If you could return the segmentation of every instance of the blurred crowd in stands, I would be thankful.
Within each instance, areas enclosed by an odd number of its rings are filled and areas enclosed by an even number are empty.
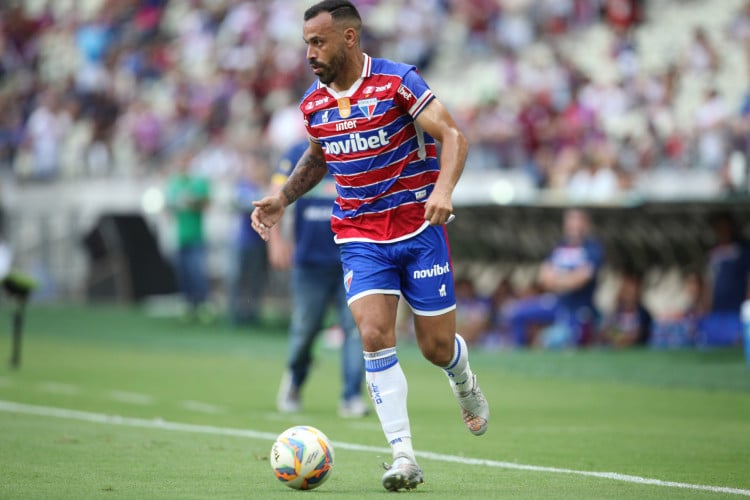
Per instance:
[[[0,165],[20,179],[40,181],[91,175],[147,175],[166,170],[186,148],[195,155],[195,169],[218,179],[237,175],[245,163],[267,174],[274,160],[302,134],[295,105],[312,79],[301,39],[301,3],[276,0],[84,0],[3,1],[0,19]],[[750,46],[750,4],[737,12],[722,11],[724,30],[710,32],[699,25],[681,27],[693,35],[678,59],[665,59],[659,71],[644,70],[640,60],[650,48],[639,46],[637,32],[661,6],[642,0],[362,0],[357,2],[367,22],[363,45],[368,53],[413,63],[437,86],[456,77],[455,67],[445,68],[445,61],[487,60],[501,70],[492,76],[503,91],[455,99],[450,95],[438,95],[453,107],[473,145],[468,168],[517,169],[529,175],[537,187],[563,189],[571,195],[594,192],[601,201],[636,184],[640,172],[659,167],[707,169],[728,177],[732,157],[743,164],[750,145],[750,99],[737,103],[715,86],[713,75],[728,71],[747,82],[747,67],[726,67],[716,41],[722,37],[739,46]],[[585,70],[565,42],[597,26],[611,34],[608,53],[598,54],[618,70],[606,78]],[[677,114],[674,101],[685,78],[705,81],[704,96],[685,123]],[[622,116],[640,116],[640,128],[620,126]],[[452,82],[458,93],[462,82]]]

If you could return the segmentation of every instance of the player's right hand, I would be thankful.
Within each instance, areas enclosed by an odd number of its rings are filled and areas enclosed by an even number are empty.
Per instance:
[[[265,241],[269,241],[270,228],[277,224],[284,212],[285,206],[278,195],[271,195],[252,203],[255,207],[251,215],[252,227],[261,237]]]

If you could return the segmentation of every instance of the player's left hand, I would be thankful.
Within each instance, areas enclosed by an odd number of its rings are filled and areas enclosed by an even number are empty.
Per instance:
[[[450,193],[445,194],[435,190],[429,197],[425,204],[425,213],[424,218],[432,225],[441,225],[447,223],[453,211],[452,201]]]

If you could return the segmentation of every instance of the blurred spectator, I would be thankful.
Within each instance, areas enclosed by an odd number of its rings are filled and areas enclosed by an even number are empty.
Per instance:
[[[227,138],[227,132],[221,128],[208,132],[208,141],[200,150],[196,155],[192,163],[192,168],[195,173],[215,181],[224,180],[229,180],[237,176],[241,170],[242,160],[238,150]]]
[[[194,91],[186,80],[182,79],[175,82],[174,93],[173,107],[167,121],[164,126],[162,138],[162,150],[165,158],[169,159],[184,149],[194,147],[204,141],[204,132],[200,114],[196,111],[193,99]]]
[[[738,226],[732,215],[726,212],[719,212],[712,216],[710,222],[715,238],[715,242],[708,255],[708,269],[706,315],[701,323],[699,345],[736,345],[742,342],[742,323],[739,315],[743,302],[750,298],[750,245],[742,236]]]
[[[167,206],[173,215],[175,224],[176,248],[175,264],[179,287],[188,307],[186,319],[197,319],[205,321],[213,319],[213,313],[208,303],[209,285],[204,224],[204,213],[210,201],[210,183],[206,177],[191,172],[190,153],[184,153],[177,159],[176,170],[168,180],[166,192]]]
[[[699,324],[705,313],[706,288],[703,273],[693,270],[688,270],[682,278],[682,283],[685,299],[684,303],[676,307],[672,305],[669,309],[654,317],[652,329],[648,345],[657,349],[668,349],[689,347],[695,344],[698,333]]]
[[[300,113],[298,104],[295,100],[294,103],[291,95],[283,95],[284,104],[278,107],[271,115],[266,128],[267,143],[272,149],[275,156],[279,156],[301,140],[307,139],[307,134],[303,122],[300,118]]]
[[[745,72],[746,79],[750,77],[750,1],[746,1],[735,14],[731,16],[727,26],[727,34],[730,40],[737,42],[743,49],[743,53],[745,60]]]
[[[613,122],[621,118],[627,112],[631,105],[630,98],[626,89],[626,84],[623,80],[610,82],[604,80],[596,82],[592,80],[587,80],[583,85],[579,94],[579,98],[584,108],[596,110],[598,120],[603,125]]]
[[[501,47],[509,49],[514,53],[524,49],[534,42],[536,37],[535,28],[531,14],[532,2],[525,0],[519,0],[507,1],[502,2],[503,6],[502,14],[497,17],[495,23],[494,36]]]
[[[467,277],[460,277],[455,280],[455,290],[457,307],[456,322],[456,328],[464,338],[467,344],[476,344],[482,341],[490,326],[492,308],[490,301],[478,295],[473,281]]]
[[[580,88],[574,90],[574,95],[570,102],[562,111],[558,118],[557,132],[560,143],[563,147],[570,147],[583,149],[594,140],[598,140],[603,138],[595,111],[587,106],[583,99],[580,98]]]
[[[524,167],[521,147],[518,137],[516,115],[506,102],[492,100],[487,103],[477,107],[466,132],[472,145],[469,161],[473,168],[495,169],[499,168],[506,169]]]
[[[547,35],[559,35],[564,33],[568,30],[570,20],[573,14],[574,4],[573,0],[540,0],[536,2],[537,15],[541,30]]]
[[[399,14],[396,18],[395,35],[393,39],[392,57],[407,64],[413,64],[422,71],[427,70],[431,64],[433,56],[436,50],[436,45],[441,32],[440,27],[443,22],[442,2],[438,0],[407,0],[400,6]]]
[[[138,165],[142,167],[152,167],[154,162],[158,161],[161,157],[164,131],[164,124],[151,107],[140,95],[130,105],[128,109],[121,118],[121,124],[127,137],[132,143],[136,152]]]
[[[684,54],[682,63],[687,72],[699,75],[713,75],[718,71],[721,65],[721,59],[719,54],[705,29],[701,26],[697,26],[693,29],[692,38]]]
[[[574,7],[573,20],[574,26],[578,29],[584,29],[589,27],[600,19],[602,0],[574,0]]]
[[[165,13],[165,22],[174,35],[173,48],[176,58],[176,64],[188,77],[197,81],[206,81],[216,70],[215,59],[213,55],[215,44],[215,33],[216,25],[213,21],[213,13],[204,2],[197,0],[190,0],[185,2],[170,2]]]
[[[497,1],[489,0],[450,0],[450,5],[456,16],[467,30],[467,43],[473,50],[486,51],[490,45],[491,35],[491,28],[493,20],[497,19],[500,12],[500,7]]]
[[[643,153],[636,138],[631,134],[626,134],[619,142],[616,146],[616,152],[617,156],[616,161],[619,169],[627,180],[624,181],[627,186],[631,186],[634,179],[644,166]]]
[[[614,39],[610,50],[610,54],[614,61],[619,73],[619,77],[626,81],[630,81],[637,77],[640,71],[640,59],[636,42],[633,31],[622,27],[614,30]]]
[[[716,88],[710,88],[705,93],[703,102],[695,112],[695,130],[698,152],[698,162],[701,167],[716,171],[723,167],[726,159],[726,144],[728,127],[730,115],[728,107],[724,99]]]
[[[647,344],[651,333],[652,323],[651,314],[643,304],[643,286],[641,276],[635,273],[624,273],[621,278],[621,282],[616,296],[613,310],[604,315],[600,328],[598,340],[603,345],[621,348]]]
[[[615,160],[612,150],[603,143],[590,146],[590,151],[582,157],[582,162],[568,180],[567,189],[570,200],[574,202],[593,202],[597,203],[614,201],[619,191],[619,180],[614,164]]]
[[[261,306],[267,282],[268,267],[267,245],[252,228],[250,214],[254,208],[252,201],[262,198],[268,181],[266,164],[258,158],[250,156],[245,159],[242,171],[235,184],[233,206],[238,215],[237,230],[231,248],[232,254],[228,282],[229,293],[228,302],[229,316],[232,323],[237,326],[256,324],[260,319]]]
[[[536,177],[540,185],[546,186],[550,181],[550,173],[549,168],[551,161],[550,154],[557,150],[555,139],[556,114],[551,102],[549,93],[545,92],[527,93],[523,95],[520,110],[517,118],[524,152],[529,164],[529,170],[536,172]]]
[[[62,144],[71,125],[71,118],[62,107],[60,101],[60,96],[50,89],[39,95],[39,102],[31,114],[26,125],[26,136],[23,143],[30,149],[31,159],[30,170],[26,172],[22,171],[16,173],[21,177],[33,180],[54,180],[59,173]]]
[[[727,167],[725,170],[725,184],[728,189],[739,193],[750,194],[750,92],[746,92],[743,98],[738,114],[730,120],[730,131],[731,135]]]
[[[509,348],[514,345],[508,320],[508,310],[512,307],[512,303],[517,299],[517,295],[509,278],[504,278],[499,281],[490,298],[490,315],[488,332],[481,341],[481,346],[492,349],[498,349]]]
[[[0,109],[4,110],[0,115],[0,170],[4,171],[13,165],[18,148],[21,142],[23,126],[19,106],[15,103],[11,102],[11,99],[0,96]]]
[[[113,175],[122,165],[115,165],[113,161],[112,146],[112,140],[115,127],[121,112],[123,104],[118,100],[112,87],[108,86],[104,91],[93,91],[80,94],[81,118],[91,122],[92,135],[85,154],[85,161],[87,172],[92,175]]]
[[[604,259],[602,247],[592,235],[589,215],[580,209],[569,209],[563,215],[563,238],[540,267],[538,281],[545,293],[515,302],[509,313],[509,321],[514,339],[518,345],[531,345],[530,325],[548,325],[539,341],[545,347],[559,347],[589,344],[595,338],[599,314],[594,302],[594,295],[598,274]]]
[[[604,6],[605,18],[610,27],[616,31],[627,31],[643,20],[643,5],[646,0],[604,0]]]

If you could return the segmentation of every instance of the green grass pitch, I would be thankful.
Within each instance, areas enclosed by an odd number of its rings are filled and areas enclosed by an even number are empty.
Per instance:
[[[35,306],[28,313],[21,369],[11,371],[6,362],[10,353],[9,311],[0,311],[0,473],[0,498],[252,498],[381,498],[390,494],[380,486],[381,462],[390,459],[375,415],[359,420],[342,420],[335,415],[340,388],[338,352],[319,344],[314,369],[303,396],[304,413],[294,416],[276,414],[274,399],[286,352],[286,332],[280,325],[241,330],[222,326],[185,325],[174,319],[152,318],[135,308]],[[444,375],[422,359],[414,345],[403,342],[398,353],[409,382],[409,405],[414,442],[426,483],[406,495],[435,499],[476,498],[739,498],[750,495],[750,371],[740,350],[661,352],[646,351],[512,352],[472,352],[472,364],[493,410],[488,434],[475,438],[464,427]],[[308,492],[293,491],[276,480],[267,461],[273,436],[295,424],[310,424],[323,430],[334,443],[336,461],[332,476],[321,488]]]

